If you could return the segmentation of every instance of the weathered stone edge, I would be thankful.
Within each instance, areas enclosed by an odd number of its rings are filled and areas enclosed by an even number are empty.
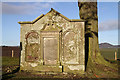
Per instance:
[[[71,22],[85,22],[85,20],[81,19],[70,19],[66,17],[52,8],[51,9],[48,13],[52,11],[56,12],[57,13],[62,17],[68,21]],[[43,15],[45,14],[42,14],[34,20],[32,21],[25,21],[21,22],[21,21],[17,23],[22,24],[32,24],[39,20],[40,19],[44,16],[48,14]]]

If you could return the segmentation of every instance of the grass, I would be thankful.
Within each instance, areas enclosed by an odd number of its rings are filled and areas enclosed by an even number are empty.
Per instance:
[[[9,72],[15,71],[19,66],[19,58],[13,57],[14,58],[7,56],[3,56],[2,59],[2,74],[5,74]]]
[[[101,48],[100,51],[101,55],[105,58],[109,60],[114,60],[115,58],[114,59],[115,54],[115,50],[117,53],[117,58],[119,58],[120,60],[120,55],[118,53],[120,49],[119,47],[119,50],[115,48]]]
[[[19,58],[13,57],[14,58],[10,57],[4,56],[2,58],[2,66],[15,66],[19,65]]]

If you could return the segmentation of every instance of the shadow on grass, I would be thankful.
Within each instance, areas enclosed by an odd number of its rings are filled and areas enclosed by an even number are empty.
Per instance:
[[[120,60],[119,59],[115,60],[110,60],[106,58],[104,58],[105,60],[113,64],[117,64],[119,65],[120,63]],[[118,64],[118,63],[119,63],[119,64]]]
[[[20,67],[19,67],[17,68],[11,72],[10,73],[6,73],[2,75],[2,80],[10,79],[16,76],[15,75],[14,73],[18,72],[20,69]]]

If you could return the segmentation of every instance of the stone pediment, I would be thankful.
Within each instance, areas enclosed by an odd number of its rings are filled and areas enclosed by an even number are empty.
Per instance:
[[[33,21],[29,21],[17,22],[20,24],[33,24],[42,18],[46,16],[49,16],[49,19],[52,20],[54,19],[52,17],[57,15],[61,17],[70,22],[84,22],[86,20],[78,19],[70,19],[66,17],[52,8],[51,9],[48,13],[44,15],[45,14],[42,14],[34,20]]]

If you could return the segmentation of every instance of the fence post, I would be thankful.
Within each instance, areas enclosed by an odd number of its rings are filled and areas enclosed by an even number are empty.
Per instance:
[[[117,52],[115,50],[115,60],[117,60]]]
[[[12,57],[14,57],[14,50],[12,50]]]

